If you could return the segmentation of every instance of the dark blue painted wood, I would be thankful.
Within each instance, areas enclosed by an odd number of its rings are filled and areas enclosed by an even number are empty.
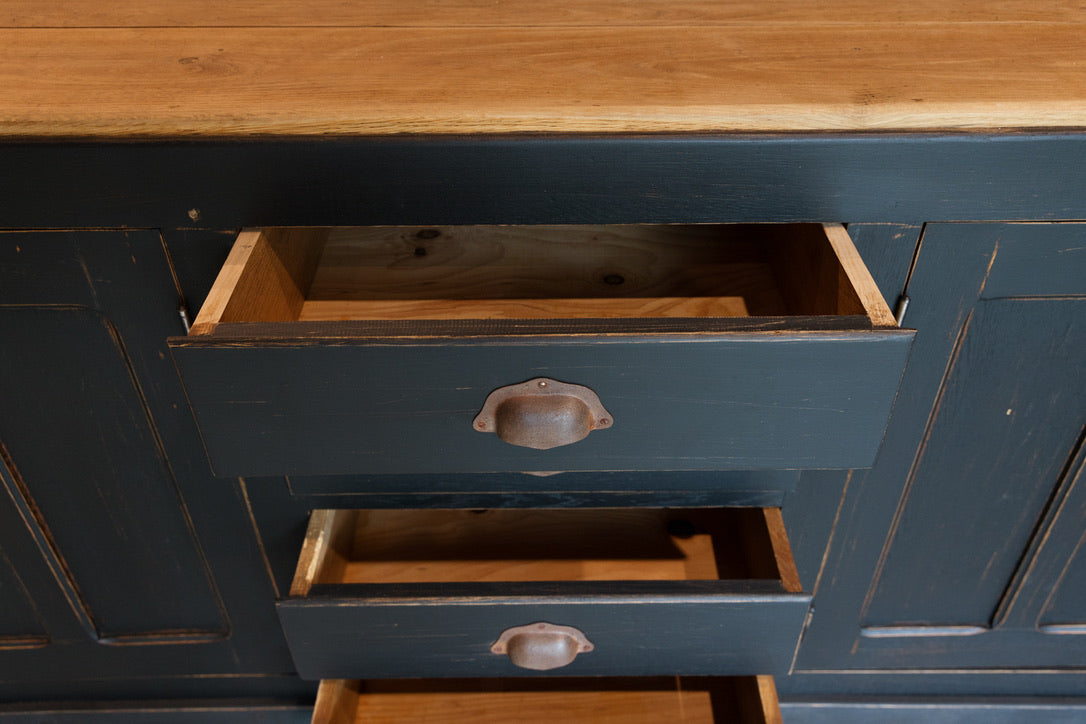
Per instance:
[[[835,527],[843,496],[852,477],[849,472],[805,470],[801,474],[801,482],[789,493],[782,510],[797,567],[804,582],[816,582],[823,563],[823,556]],[[895,224],[849,224],[848,232],[884,298],[892,307],[903,291],[920,236],[921,227]]]
[[[0,683],[0,709],[9,712],[32,711],[36,708],[79,710],[92,707],[95,702],[118,703],[123,699],[138,708],[141,702],[152,704],[168,700],[177,709],[209,702],[231,703],[242,702],[288,705],[299,704],[310,709],[317,692],[317,683],[301,681],[294,673],[221,676],[212,675],[150,676],[139,670],[126,671],[121,678],[92,676],[85,678],[69,675],[58,669],[49,675],[16,683]]]
[[[5,166],[18,172],[2,174],[0,225],[8,227],[78,225],[189,225],[188,209],[200,205],[204,223],[224,228],[249,224],[298,223],[308,213],[315,223],[526,221],[821,220],[916,222],[935,219],[1086,218],[1080,179],[1086,141],[1080,136],[1038,137],[1011,135],[993,140],[987,137],[724,137],[715,139],[636,139],[644,148],[663,140],[655,151],[616,144],[607,169],[621,168],[623,181],[601,197],[597,181],[566,145],[541,154],[549,138],[507,148],[476,155],[469,139],[462,139],[456,156],[419,152],[428,139],[403,139],[405,151],[369,152],[350,143],[253,143],[229,152],[223,144],[22,145],[0,148]],[[900,658],[876,662],[855,637],[861,605],[930,407],[931,375],[938,379],[948,357],[927,350],[920,372],[905,383],[898,422],[874,474],[856,473],[846,487],[843,473],[807,474],[836,480],[831,516],[819,506],[819,519],[839,518],[825,562],[821,602],[806,650],[807,662],[831,671],[835,666],[900,665]],[[232,617],[235,639],[276,630],[261,613],[269,585],[257,575],[259,554],[245,534],[241,493],[232,481],[210,481],[201,458],[190,421],[171,422],[166,410],[180,399],[149,356],[133,361],[155,399],[154,414],[172,465],[189,469],[177,479],[211,565],[235,577],[216,580],[229,610],[253,614]],[[885,692],[1065,693],[1081,690],[1081,675],[993,673],[878,675],[807,674],[777,681],[785,689]],[[905,323],[954,338],[975,258],[972,230],[946,230],[946,252],[928,266],[927,313],[914,307]],[[87,660],[69,651],[24,671],[26,659],[4,658],[1,670],[37,680],[0,688],[0,697],[44,697],[57,687],[43,682],[64,668],[57,661],[82,665]],[[117,281],[127,252],[121,251],[91,274],[113,282],[97,286],[99,295],[120,288],[121,296],[155,309],[156,286]],[[33,274],[29,281],[0,288],[4,301],[16,300],[31,287],[50,289],[57,303],[85,303],[86,285]],[[177,241],[192,257],[177,261],[185,295],[195,299],[211,265],[193,231]],[[1033,276],[1042,295],[1075,288],[1078,272],[1037,262],[1044,268]],[[241,667],[261,667],[271,660],[288,669],[269,647],[239,652]],[[69,682],[66,690],[87,698],[125,686],[114,682]],[[374,175],[388,189],[358,178],[367,161],[384,159],[389,169],[404,160],[403,170]],[[478,168],[496,169],[492,197],[473,195],[463,179],[486,176]],[[992,645],[1005,651],[1031,651],[1039,634],[1026,631]],[[157,321],[150,332],[124,332],[128,344],[154,353],[162,347],[132,344],[139,338],[157,339],[174,321]],[[918,661],[949,663],[960,639],[933,646]],[[1019,246],[1021,265],[1046,252],[1041,233]],[[153,656],[137,655],[115,671],[154,670]],[[43,250],[37,263],[23,268],[62,269],[66,262]],[[27,558],[12,556],[29,588],[37,588]],[[1055,518],[1052,529],[1063,542],[1070,518]],[[1073,595],[1076,568],[1070,567],[1061,592]],[[5,552],[19,549],[5,522]],[[807,520],[796,497],[791,520]],[[676,152],[675,142],[708,141]],[[807,569],[818,570],[821,555],[811,554]],[[204,690],[221,684],[221,679],[200,679]],[[151,694],[153,683],[127,689]],[[996,267],[988,283],[998,291]],[[1008,246],[1002,245],[997,258],[1007,259]],[[255,168],[263,183],[250,185]],[[440,193],[458,186],[465,195]],[[49,600],[34,596],[44,612]],[[193,657],[183,667],[204,666]],[[523,183],[510,174],[525,170]]]
[[[596,648],[580,655],[569,665],[546,674],[563,676],[707,674],[732,675],[787,672],[807,610],[809,597],[736,582],[659,582],[634,592],[620,584],[586,584],[485,585],[400,587],[377,599],[368,595],[366,586],[346,586],[302,599],[288,599],[279,603],[279,612],[300,675],[304,678],[353,678],[541,675],[512,665],[507,657],[488,650],[506,628],[543,621],[580,628]]]
[[[411,475],[372,476],[291,476],[287,481],[291,494],[320,508],[427,507],[461,508],[588,507],[684,506],[741,507],[779,507],[785,494],[796,486],[799,471],[694,471],[676,475],[669,472],[565,473],[543,477],[520,473],[440,475],[427,476],[424,490],[420,490],[419,477]],[[250,484],[261,485],[262,481],[253,480]]]
[[[988,628],[1019,564],[1086,421],[1086,298],[981,301],[975,308],[958,346],[904,502],[903,514],[895,528],[863,619],[864,627],[966,625]],[[1021,661],[1027,656],[1010,651]]]
[[[17,647],[43,645],[49,643],[48,635],[42,624],[41,618],[30,595],[4,550],[0,548],[0,601],[3,601],[3,607],[0,611],[0,651]]]
[[[164,229],[161,233],[189,315],[190,323],[195,320],[205,299],[228,256],[237,236],[237,230],[179,229]]]
[[[1016,699],[972,700],[927,698],[873,700],[851,699],[805,700],[781,700],[781,712],[787,724],[868,724],[875,721],[881,724],[913,724],[921,722],[928,724],[1020,724],[1024,722],[1043,722],[1047,724],[1080,724],[1086,721],[1086,700],[1079,698],[1034,699],[1024,698]]]
[[[145,722],[152,724],[212,724],[216,722],[259,722],[263,724],[308,724],[312,715],[312,704],[275,703],[264,701],[249,702],[228,700],[221,702],[151,701],[139,703],[107,703],[73,706],[38,704],[29,707],[5,708],[0,704],[0,722],[15,724],[139,724]]]
[[[49,538],[49,544],[79,598],[74,602],[100,639],[176,636],[224,637],[228,623],[181,510],[174,483],[119,342],[110,321],[96,311],[83,308],[4,307],[0,309],[0,337],[6,341],[5,372],[0,378],[0,399],[6,400],[0,423],[0,436],[28,503]]]
[[[797,674],[782,685],[786,692],[814,691],[891,692],[1060,692],[1059,678],[1002,676],[1027,668],[1072,666],[1083,660],[1085,638],[1042,632],[1015,615],[1015,598],[1022,607],[1058,582],[1020,575],[1038,541],[1048,536],[1057,550],[1067,550],[1071,528],[1046,513],[1069,483],[1061,472],[1083,429],[1083,345],[1080,307],[1086,300],[1066,297],[1065,280],[1086,276],[1058,271],[1052,297],[1033,298],[1045,288],[1036,268],[1015,266],[1028,251],[1013,246],[1066,249],[1083,227],[1044,224],[1028,231],[1002,225],[927,225],[908,290],[912,303],[905,323],[919,329],[882,451],[871,472],[855,471],[845,488],[820,580],[816,581],[815,613],[797,659]],[[893,677],[888,670],[950,669],[957,666],[987,671],[945,679],[918,673]],[[956,437],[959,456],[942,455],[950,469],[924,462]],[[1036,419],[1013,434],[1000,432],[1018,415]],[[985,473],[1002,454],[1009,457],[990,479],[996,486],[985,491]],[[879,677],[843,677],[833,671],[883,670]],[[1050,473],[1022,468],[1035,453]],[[887,538],[890,530],[909,531],[909,543]],[[1078,264],[1071,255],[1055,254],[1052,263]],[[897,581],[896,593],[876,586],[883,581]],[[984,527],[1015,519],[1019,528]],[[861,622],[876,623],[896,626],[861,630]],[[1026,297],[1006,298],[1010,288],[1021,289]],[[911,566],[909,576],[894,566]]]
[[[179,690],[178,679],[155,686],[139,679],[205,674],[282,674],[292,667],[272,604],[275,594],[238,484],[212,479],[164,337],[182,330],[176,309],[178,293],[157,232],[119,231],[0,233],[0,311],[7,334],[1,356],[6,366],[0,423],[7,456],[1,468],[0,545],[32,599],[49,640],[43,645],[15,647],[0,652],[0,698],[112,697]],[[279,677],[261,692],[290,691],[295,682]],[[244,691],[240,678],[231,690],[215,689],[224,697]],[[209,679],[202,685],[209,690],[219,685]]]
[[[1047,633],[1058,635],[1080,635],[1086,633],[1086,564],[1086,487],[1086,428],[1078,444],[1078,452],[1063,473],[1060,486],[1050,504],[1046,520],[1042,524],[1043,535],[1038,537],[1035,547],[1023,564],[1023,580],[1018,586],[1027,594],[1007,613],[1008,622],[1028,626],[1038,626]]]
[[[1022,697],[1029,698],[1078,696],[1082,689],[1082,672],[1069,666],[1056,669],[956,669],[951,667],[945,669],[911,670],[831,670],[815,673],[794,670],[788,677],[776,677],[777,688],[782,698],[801,701],[816,698],[850,697],[857,696],[897,699],[904,697],[933,698],[973,697],[986,700],[997,700],[1002,697]],[[1017,645],[1028,646],[1026,642],[1018,641]]]
[[[55,557],[48,551],[48,541],[41,527],[34,522],[32,514],[6,462],[0,468],[0,533],[4,554],[10,565],[17,586],[7,591],[9,595],[25,590],[26,598],[32,603],[33,613],[20,615],[22,631],[12,631],[13,640],[9,642],[8,650],[18,652],[3,654],[13,660],[41,654],[39,649],[54,642],[84,641],[95,635],[91,621],[74,614],[78,606],[77,595]],[[17,611],[20,605],[18,599],[8,606]]]
[[[260,342],[170,340],[217,475],[436,473],[537,471],[762,469],[869,465],[879,444],[912,336],[905,330],[846,333],[743,334],[648,338],[439,339],[397,344],[356,342],[281,346]],[[575,444],[543,451],[506,444],[493,435],[475,431],[471,423],[489,393],[498,387],[544,376],[589,387],[597,393],[615,423]]]
[[[16,143],[0,146],[0,165],[16,172],[0,175],[0,195],[6,202],[0,225],[16,227],[131,226],[235,228],[239,226],[312,225],[785,221],[918,222],[927,220],[1086,219],[1086,199],[1081,192],[1081,169],[1086,163],[1086,137],[1074,134],[855,135],[584,136],[410,137],[232,142]],[[198,222],[188,215],[199,209]]]
[[[1056,224],[1003,224],[998,227],[999,238],[995,261],[985,284],[984,299],[1008,297],[1086,295],[1086,224],[1078,223]]]

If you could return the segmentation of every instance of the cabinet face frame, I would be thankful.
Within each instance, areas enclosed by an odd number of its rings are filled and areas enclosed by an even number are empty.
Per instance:
[[[1081,316],[1074,309],[1086,309],[1085,222],[926,225],[907,291],[913,302],[905,322],[921,329],[902,383],[910,392],[896,405],[879,459],[870,471],[855,471],[845,484],[835,511],[815,514],[836,521],[819,590],[821,610],[834,612],[812,623],[796,663],[799,686],[829,686],[832,673],[901,670],[907,687],[932,687],[939,671],[974,672],[979,682],[1014,673],[1010,691],[1029,692],[1041,681],[1070,677],[1086,652],[1082,621],[1049,619],[1046,613],[1060,586],[1082,570],[1080,516],[1083,504],[1081,387],[1076,376],[1037,374],[1052,359],[1064,370],[1081,370]],[[896,574],[900,591],[901,570],[937,555],[946,562],[930,568],[944,581],[932,595],[966,600],[984,615],[937,620],[901,615],[913,602],[892,596],[886,580]],[[1018,418],[1045,420],[1044,428],[1007,444],[1026,446],[1037,472],[1021,480],[1017,491],[986,467],[999,457],[987,441],[1001,439]],[[941,522],[968,520],[957,505],[933,506],[933,499],[956,500],[968,495],[977,516],[1000,500],[1015,501],[986,513],[1006,521],[1011,507],[1020,520],[995,532],[974,530],[956,546]],[[949,419],[959,420],[954,428],[974,437],[980,453],[960,445],[961,459],[978,471],[975,478],[948,473],[943,480],[925,458],[952,446],[932,432],[945,429]],[[998,379],[985,370],[985,345],[1005,350],[1001,360],[1018,355]],[[1041,319],[1030,343],[992,325],[1013,321],[1020,328]],[[952,593],[945,583],[948,565],[972,571]],[[918,525],[932,525],[926,551],[915,551]],[[976,538],[979,534],[996,541],[978,562]],[[999,586],[982,586],[976,571],[989,567]],[[1039,390],[1003,404],[1016,388]],[[978,414],[988,402],[999,409],[993,414]],[[982,371],[977,380],[965,372]]]
[[[482,149],[465,139],[338,139],[328,142],[179,142],[107,143],[91,140],[58,143],[8,142],[2,151],[9,164],[0,181],[5,203],[0,224],[6,228],[160,228],[175,253],[189,247],[193,232],[186,211],[199,206],[204,227],[235,230],[241,226],[307,223],[409,223],[443,221],[474,223],[501,218],[515,222],[660,220],[664,218],[798,221],[833,218],[857,222],[1086,219],[1086,195],[1081,193],[1081,169],[1086,161],[1086,138],[1080,133],[936,134],[813,135],[624,139],[503,139]],[[954,677],[954,691],[988,693],[996,682],[1008,693],[1078,691],[1082,682],[1078,674],[1056,673],[960,675]],[[556,188],[563,178],[583,189],[600,190],[608,179],[584,173],[574,159],[592,157],[618,183],[604,201],[591,207],[558,201],[539,189]],[[388,188],[385,179],[397,167],[409,185],[451,177],[461,195],[446,204],[440,189],[424,201]],[[526,168],[525,181],[502,193],[464,189],[464,180],[476,175],[447,172],[475,166],[488,169],[504,182]],[[945,690],[946,675],[881,673],[875,679],[902,690]],[[198,273],[182,274],[182,285],[194,310],[209,286]],[[191,490],[186,496],[207,511],[229,510],[229,501]],[[8,687],[9,697],[50,697],[52,688]],[[296,177],[292,163],[309,169],[305,184],[282,180]],[[707,182],[718,186],[692,204],[690,193],[705,191]],[[359,169],[380,169],[366,182]],[[542,157],[557,161],[538,173]],[[92,697],[96,689],[84,684],[81,696]],[[258,188],[244,180],[272,179]],[[670,173],[667,184],[658,184],[659,173]],[[218,518],[199,514],[195,524]],[[748,192],[753,186],[766,191],[754,197]],[[169,169],[169,173],[146,173],[147,169]],[[221,554],[209,549],[212,562]],[[842,677],[831,675],[835,687]]]
[[[796,133],[784,134],[690,134],[610,137],[566,135],[347,137],[312,139],[181,140],[108,143],[91,139],[54,143],[11,140],[2,147],[8,173],[0,175],[0,197],[6,200],[0,223],[5,228],[127,228],[192,229],[191,210],[199,213],[198,228],[236,231],[241,227],[278,226],[426,224],[685,223],[788,223],[820,220],[861,223],[1086,219],[1086,196],[1081,193],[1081,169],[1086,163],[1086,136],[1076,132],[994,133]],[[187,292],[195,304],[207,289]]]
[[[210,479],[196,426],[186,412],[184,393],[164,340],[181,329],[177,311],[178,292],[160,234],[152,229],[0,230],[0,313],[4,318],[3,362],[6,385],[0,445],[0,544],[6,620],[18,611],[18,594],[24,594],[29,616],[0,640],[0,697],[7,701],[52,701],[61,681],[66,695],[87,701],[103,696],[187,698],[207,691],[200,683],[221,675],[237,682],[236,692],[268,692],[264,678],[288,669],[290,660],[267,602],[274,594],[252,533],[251,522],[234,486]],[[283,678],[279,691],[298,692],[303,685]]]

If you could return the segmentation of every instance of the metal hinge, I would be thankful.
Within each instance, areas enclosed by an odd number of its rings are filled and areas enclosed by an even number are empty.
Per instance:
[[[184,299],[180,299],[178,303],[177,310],[179,316],[186,334],[190,333],[191,325],[190,313]]]
[[[894,315],[897,325],[901,327],[910,302],[910,298],[907,295],[903,294],[898,297],[895,307]]]

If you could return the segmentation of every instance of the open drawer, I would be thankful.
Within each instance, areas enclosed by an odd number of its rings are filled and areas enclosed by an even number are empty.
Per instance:
[[[679,510],[641,509],[559,510],[330,510],[313,512],[290,595],[276,604],[298,673],[305,679],[354,679],[438,677],[727,675],[787,673],[811,602],[799,583],[778,508],[727,508]]]
[[[620,679],[610,678],[527,680],[358,681],[342,680],[322,680],[312,720],[313,724],[386,724],[409,722],[483,724],[511,721],[544,724],[567,722],[590,724],[659,724],[666,721],[680,724],[745,723],[778,724],[781,720],[775,686],[771,676],[745,677]]]
[[[839,224],[533,227],[359,228],[270,228],[243,231],[188,336],[169,340],[214,469],[218,475],[305,475],[670,470],[733,470],[865,467],[875,459],[913,334],[899,329],[847,235]]]

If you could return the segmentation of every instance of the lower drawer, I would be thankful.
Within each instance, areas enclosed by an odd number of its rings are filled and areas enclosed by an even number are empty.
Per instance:
[[[476,724],[517,721],[526,723],[587,722],[594,724],[659,724],[663,722],[680,722],[684,724],[760,722],[768,724],[781,722],[776,692],[772,676],[747,677],[618,679],[611,678],[527,680],[360,681],[322,680],[312,724],[384,723],[423,722],[430,724],[465,722]]]
[[[289,598],[277,602],[278,611],[299,675],[308,679],[525,676],[550,673],[565,676],[750,675],[788,672],[811,599],[802,593],[778,508],[677,510],[419,510],[315,511]]]

